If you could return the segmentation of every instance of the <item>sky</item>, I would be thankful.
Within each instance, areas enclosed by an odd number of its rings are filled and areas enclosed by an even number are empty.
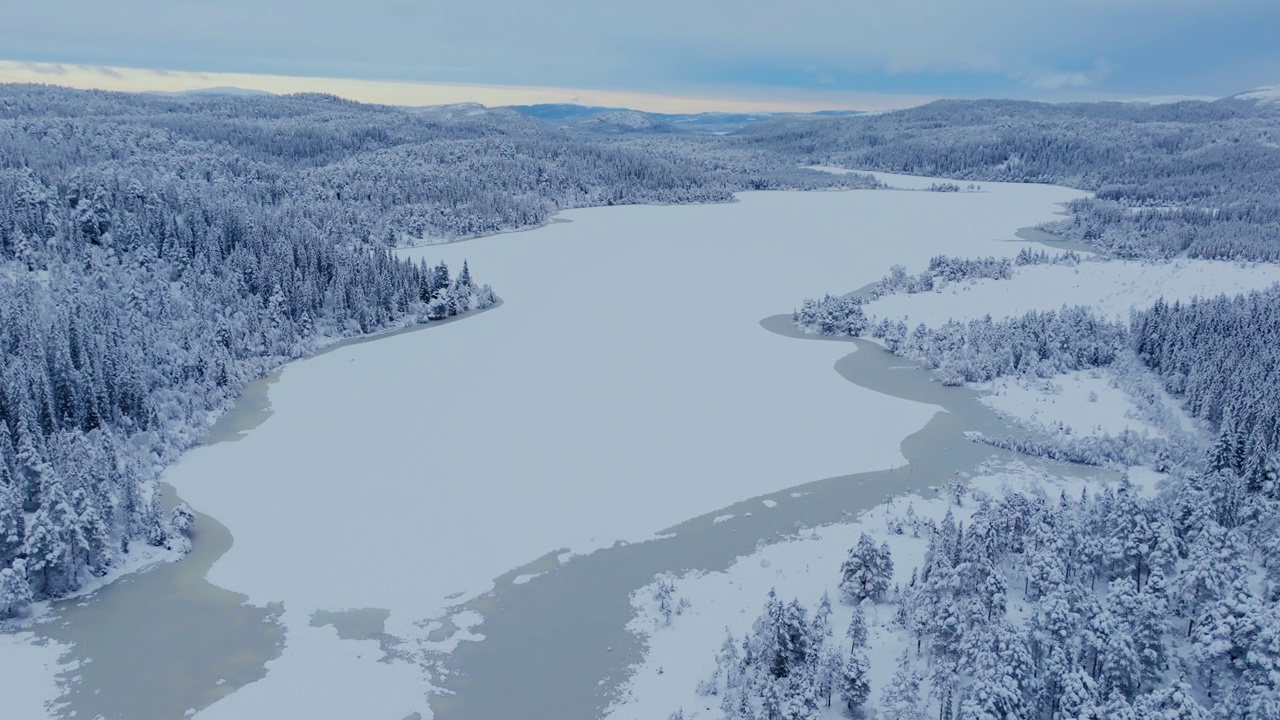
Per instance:
[[[938,97],[1010,97],[1047,100],[1227,95],[1280,81],[1280,3],[1273,0],[910,0],[646,0],[642,3],[615,0],[117,0],[6,0],[0,50],[0,81],[32,81],[109,89],[168,90],[231,85],[280,92],[319,90],[368,101],[410,104],[475,101],[490,105],[538,102],[576,102],[668,111],[903,107]]]

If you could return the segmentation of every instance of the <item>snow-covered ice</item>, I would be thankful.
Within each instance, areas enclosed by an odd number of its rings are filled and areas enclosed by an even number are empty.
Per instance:
[[[28,632],[0,632],[0,666],[5,670],[0,676],[0,693],[7,717],[18,718],[38,718],[55,716],[58,698],[62,695],[58,674],[70,669],[60,663],[60,659],[68,647],[48,640],[38,641]]]
[[[359,684],[386,690],[386,713],[398,713],[414,699],[404,683],[405,664],[379,664],[372,653],[294,621],[317,610],[366,607],[389,609],[388,632],[414,639],[415,621],[439,616],[459,601],[490,589],[494,578],[560,547],[574,553],[647,538],[682,520],[820,478],[901,464],[898,442],[929,420],[934,408],[879,395],[846,382],[829,369],[851,346],[790,340],[760,329],[759,319],[790,310],[815,291],[842,292],[874,280],[895,262],[918,267],[935,254],[989,254],[1023,246],[992,241],[1049,218],[1060,203],[1083,193],[1050,186],[984,184],[984,193],[954,194],[869,191],[743,194],[737,203],[708,206],[599,208],[569,212],[545,229],[406,251],[409,256],[459,267],[463,259],[504,298],[504,306],[460,322],[349,347],[288,366],[269,391],[272,415],[240,441],[195,449],[165,474],[185,500],[227,525],[236,542],[208,574],[211,582],[247,594],[254,603],[284,601],[290,642],[265,678],[202,713],[214,718],[252,707],[281,707],[304,677],[307,685],[364,661],[370,666],[332,683],[351,687],[364,672],[388,674]],[[340,717],[317,701],[314,717]]]
[[[401,718],[409,716],[423,708],[429,687],[424,684],[422,672],[416,664],[400,659],[384,660],[384,653],[377,640],[342,640],[333,626],[312,627],[305,617],[290,611],[282,619],[290,628],[282,657],[267,663],[268,680],[251,683],[197,714],[199,718],[238,720],[245,718]]]

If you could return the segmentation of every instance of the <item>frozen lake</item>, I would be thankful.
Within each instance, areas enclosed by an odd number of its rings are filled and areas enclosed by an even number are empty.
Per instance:
[[[254,606],[278,608],[287,637],[282,656],[267,663],[265,676],[209,706],[199,717],[291,716],[400,718],[426,710],[427,672],[413,657],[384,663],[382,637],[402,638],[404,651],[449,650],[479,618],[469,611],[438,623],[450,610],[494,588],[494,579],[537,560],[646,540],[683,521],[809,482],[902,465],[901,440],[923,428],[938,408],[855,386],[829,370],[851,347],[844,343],[800,342],[762,329],[760,319],[789,311],[815,292],[840,293],[873,281],[899,262],[916,272],[934,255],[1014,255],[1024,244],[1010,242],[1016,229],[1050,219],[1077,191],[1055,187],[983,183],[983,193],[880,191],[745,194],[733,205],[605,208],[569,212],[547,228],[407,251],[408,256],[460,266],[463,259],[504,298],[502,307],[458,322],[347,347],[287,367],[266,391],[272,414],[238,440],[195,449],[164,476],[193,507],[223,523],[235,541],[206,574],[209,583],[245,595]],[[365,631],[339,635],[346,610]]]

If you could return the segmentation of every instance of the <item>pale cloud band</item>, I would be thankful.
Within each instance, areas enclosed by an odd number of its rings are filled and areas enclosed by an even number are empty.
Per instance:
[[[198,2],[179,0],[5,0],[0,22],[0,50],[8,59],[97,66],[199,70],[270,75],[277,88],[302,89],[305,78],[321,78],[331,91],[386,101],[414,103],[500,97],[497,103],[526,101],[508,91],[538,92],[537,98],[645,106],[657,109],[728,109],[896,107],[910,100],[862,93],[1075,99],[1084,94],[1228,94],[1280,79],[1280,4],[1273,0],[967,0],[788,0],[648,0],[644,2],[501,0],[225,0]],[[337,78],[377,78],[382,89]],[[217,84],[245,83],[217,78]],[[467,94],[445,89],[467,87]]]
[[[139,92],[178,92],[218,87],[231,87],[282,94],[305,92],[327,93],[362,102],[392,105],[420,106],[472,102],[493,106],[551,103],[570,103],[676,113],[713,111],[732,112],[808,111],[828,109],[884,110],[919,105],[934,98],[925,96],[831,92],[774,91],[771,97],[755,97],[748,91],[735,97],[730,90],[721,94],[689,96],[607,90],[373,80],[241,73],[177,71],[58,63],[41,63],[0,60],[0,83],[46,83],[75,88]]]

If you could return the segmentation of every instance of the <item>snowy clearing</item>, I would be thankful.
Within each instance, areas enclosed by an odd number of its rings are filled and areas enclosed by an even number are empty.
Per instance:
[[[1016,267],[1014,277],[1005,281],[987,279],[949,284],[935,292],[888,295],[866,305],[868,314],[897,320],[905,317],[911,326],[922,323],[934,328],[952,319],[963,321],[981,318],[989,313],[995,319],[1020,315],[1031,310],[1055,310],[1064,305],[1087,305],[1104,317],[1127,322],[1130,309],[1148,307],[1161,297],[1170,301],[1237,293],[1264,289],[1280,281],[1280,265],[1180,259],[1165,263],[1112,260],[1081,263],[1077,266],[1039,265]],[[924,265],[907,265],[909,273],[921,271]],[[1013,255],[1021,248],[1019,244],[1009,244]]]
[[[1091,369],[1062,374],[1047,379],[1003,377],[984,387],[991,392],[981,400],[989,407],[1024,424],[1052,433],[1063,433],[1074,435],[1097,436],[1105,434],[1117,435],[1126,430],[1153,436],[1163,436],[1162,431],[1143,418],[1140,410],[1126,391],[1118,386],[1109,369]]]
[[[806,166],[806,169],[835,174],[839,175],[857,173],[872,175],[889,189],[902,190],[928,190],[932,187],[944,183],[956,184],[966,189],[972,184],[975,189],[989,185],[996,185],[992,183],[971,183],[967,181],[950,180],[925,176],[910,175],[867,170],[851,170],[843,168],[817,165],[818,166]]]

